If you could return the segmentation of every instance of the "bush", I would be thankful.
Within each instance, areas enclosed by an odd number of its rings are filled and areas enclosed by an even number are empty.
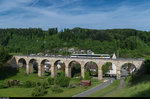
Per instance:
[[[48,78],[48,80],[47,80],[50,85],[54,85],[54,78],[50,78],[52,77]]]
[[[60,89],[61,88],[56,85],[55,85],[51,88],[52,92],[57,93],[59,93],[64,92],[62,91],[64,90]]]
[[[36,86],[36,82],[32,82],[32,87],[35,87]]]
[[[45,89],[49,88],[49,84],[48,83],[44,81],[41,85],[44,89]]]
[[[41,82],[37,82],[36,85],[37,86],[41,86],[43,84]]]
[[[49,72],[45,71],[45,76],[50,76],[51,74],[51,72]]]
[[[73,77],[80,77],[81,75],[81,73],[77,73],[73,75],[75,76]]]
[[[90,74],[89,72],[85,72],[85,80],[90,80],[91,79]]]
[[[111,62],[107,62],[102,66],[102,70],[103,74],[107,74],[105,73],[109,72],[109,67],[113,65],[112,64]]]
[[[84,79],[80,76],[78,79],[80,81]]]
[[[128,76],[130,77],[128,81],[129,83],[129,85],[134,85],[139,82],[140,82],[140,76],[136,75],[130,75],[132,76]]]
[[[60,76],[56,76],[54,81],[56,85],[58,85],[62,87],[68,87],[68,86],[70,82],[70,78],[69,77],[65,77],[64,72],[63,73],[62,72]]]
[[[0,89],[3,89],[3,84],[0,83]]]
[[[36,86],[33,90],[32,92],[32,96],[42,96],[47,93],[46,89],[49,88],[48,83],[44,81],[45,82],[39,82],[35,83],[35,87]]]
[[[59,84],[61,87],[68,87],[70,82],[70,78],[68,77],[63,77],[65,78],[61,78]]]
[[[22,82],[21,82],[16,86],[21,87],[23,87],[24,86]]]
[[[30,76],[26,73],[24,73],[24,75],[25,77]]]
[[[27,81],[24,83],[24,87],[29,88],[32,86],[30,81]]]
[[[46,94],[47,92],[43,86],[36,86],[36,88],[34,88],[32,92],[32,96],[42,96]]]
[[[24,83],[24,87],[27,88],[35,87],[36,85],[36,83],[35,82],[27,81]]]
[[[9,86],[7,82],[3,82],[3,84],[1,85],[1,89],[3,85],[3,88],[9,88]]]

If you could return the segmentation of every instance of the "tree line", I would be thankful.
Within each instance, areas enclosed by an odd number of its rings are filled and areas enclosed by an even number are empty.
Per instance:
[[[79,49],[87,50],[89,49],[96,53],[106,53],[111,55],[115,52],[118,57],[130,57],[132,58],[137,57],[135,58],[142,57],[149,57],[150,51],[150,32],[146,31],[142,31],[133,29],[108,29],[104,30],[88,29],[76,27],[77,28],[69,29],[64,29],[60,31],[59,32],[57,28],[50,28],[47,30],[43,30],[40,28],[26,28],[22,29],[20,28],[18,29],[16,28],[0,29],[0,45],[6,48],[7,48],[8,52],[11,53],[17,53],[28,54],[32,53],[45,52],[46,49],[50,50],[50,53],[55,53],[59,54],[58,49],[66,47],[68,48],[73,47],[75,47]]]

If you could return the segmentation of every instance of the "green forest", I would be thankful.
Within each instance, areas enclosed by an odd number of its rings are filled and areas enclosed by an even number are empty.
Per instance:
[[[69,48],[73,47],[78,49],[87,50],[91,50],[96,54],[108,54],[113,55],[111,54],[116,53],[117,57],[130,58],[142,58],[140,57],[149,58],[150,56],[150,32],[146,31],[142,31],[133,29],[108,29],[104,30],[88,29],[76,27],[77,28],[69,29],[65,29],[58,31],[58,29],[56,28],[49,28],[47,31],[40,28],[16,28],[0,29],[0,45],[4,47],[10,53],[20,53],[25,55],[27,54],[36,53],[34,54],[41,52],[45,53],[46,50],[48,50],[53,54],[59,54],[59,49],[64,48]]]

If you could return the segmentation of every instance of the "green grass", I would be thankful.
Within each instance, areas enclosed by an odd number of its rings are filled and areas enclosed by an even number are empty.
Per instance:
[[[150,93],[149,95],[150,91],[150,78],[149,80],[150,76],[150,75],[144,75],[140,77],[139,76],[137,80],[133,80],[132,82],[126,81],[126,86],[125,87],[118,90],[107,96],[108,97],[150,97]]]
[[[33,88],[19,88],[11,87],[13,88],[0,89],[0,97],[31,97],[31,95]]]
[[[120,83],[120,80],[116,80],[108,86],[96,92],[89,95],[88,97],[99,97],[103,96],[108,93],[112,92],[113,90],[117,89]]]
[[[68,89],[70,88],[60,88],[63,89],[63,92],[58,94],[52,92],[50,87],[48,90],[47,88],[48,93],[44,96],[42,97],[70,97],[74,95],[78,94],[91,88],[102,83],[102,81],[98,81],[98,80],[93,79],[91,80],[92,84],[90,87],[86,87],[88,88],[78,86],[74,88]],[[25,88],[13,87],[9,87],[11,88],[1,89],[0,90],[0,97],[32,97],[31,95],[33,88]],[[49,76],[39,77],[38,76],[37,72],[35,75],[35,73],[27,75],[25,71],[25,69],[19,69],[19,72],[17,74],[5,79],[6,80],[0,80],[0,84],[1,83],[8,80],[13,79],[20,80],[18,81],[24,82],[29,80],[30,81],[35,81],[33,82],[42,81],[41,79],[47,79],[48,77]],[[82,79],[76,78],[71,78],[71,79],[70,83],[73,84],[78,84],[81,80]]]
[[[17,74],[5,79],[6,80],[1,80],[0,82],[2,82],[7,80],[14,79],[18,80],[23,81],[23,82],[28,80],[33,81],[38,81],[43,78],[46,78],[44,77],[38,77],[38,74],[37,73],[29,74],[30,75],[26,74],[26,73],[25,69],[19,69],[19,72]]]
[[[60,88],[63,89],[63,92],[58,94],[57,93],[53,93],[50,88],[46,90],[49,92],[44,96],[41,97],[70,97],[74,95],[78,94],[91,88],[103,82],[94,82],[93,81],[92,86],[86,88],[78,86],[75,88],[67,89],[69,88]],[[23,88],[11,87],[13,88],[0,89],[0,97],[32,97],[31,95],[33,88]]]
[[[93,81],[92,86],[86,88],[81,86],[82,87],[78,86],[75,88],[70,89],[66,88],[63,88],[63,92],[58,94],[53,93],[50,88],[48,91],[48,95],[47,93],[44,97],[70,97],[80,93],[89,89],[96,86],[97,85],[101,84],[103,82],[94,82]]]

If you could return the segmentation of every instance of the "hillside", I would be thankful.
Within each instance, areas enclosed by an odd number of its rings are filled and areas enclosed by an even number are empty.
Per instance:
[[[131,78],[131,76],[127,77],[125,87],[118,90],[106,96],[107,97],[150,97],[150,78],[149,80],[150,76],[150,75],[141,75],[143,76],[139,76]]]
[[[49,30],[45,31],[39,28],[33,28],[21,29],[12,28],[8,29],[0,29],[0,36],[3,38],[0,38],[0,45],[2,45],[8,49],[10,53],[19,53],[28,54],[33,53],[44,52],[48,50],[53,54],[61,54],[59,53],[66,55],[66,51],[60,52],[59,49],[64,48],[69,48],[74,47],[77,49],[89,50],[89,49],[96,53],[107,53],[111,55],[114,53],[116,53],[118,57],[133,57],[131,58],[140,57],[150,57],[150,32],[142,31],[131,29],[118,29],[100,30],[88,29],[78,28],[70,29],[66,29],[59,31],[55,28],[50,28]]]

